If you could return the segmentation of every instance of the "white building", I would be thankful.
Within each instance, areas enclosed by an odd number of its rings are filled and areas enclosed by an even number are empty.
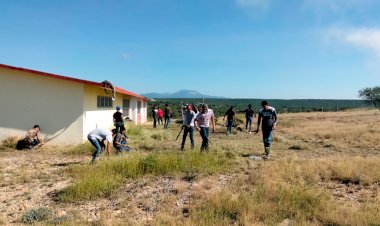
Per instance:
[[[41,126],[43,138],[53,144],[73,144],[80,143],[87,139],[87,134],[95,128],[100,128],[111,129],[113,126],[113,116],[116,106],[120,106],[125,116],[127,116],[136,124],[144,124],[147,120],[147,109],[146,98],[118,87],[115,87],[116,93],[116,100],[112,101],[112,96],[111,91],[105,90],[102,83],[89,81],[58,75],[0,64],[0,80],[1,84],[0,93],[0,140],[13,136],[17,136],[21,137],[25,135],[27,130],[31,128],[36,124]]]

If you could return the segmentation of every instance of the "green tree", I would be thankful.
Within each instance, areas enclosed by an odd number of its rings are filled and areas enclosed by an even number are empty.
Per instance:
[[[361,97],[361,98],[369,101],[373,103],[375,107],[379,108],[380,110],[380,86],[375,86],[377,87],[369,88],[365,88],[359,91],[359,97]]]

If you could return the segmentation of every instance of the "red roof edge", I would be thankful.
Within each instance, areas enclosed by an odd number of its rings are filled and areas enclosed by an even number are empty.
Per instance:
[[[100,87],[103,87],[103,84],[101,83],[85,80],[69,77],[55,74],[38,71],[35,70],[18,67],[2,64],[0,64],[0,68],[3,68],[13,70],[21,71],[43,76],[53,78],[69,81],[75,82],[88,85]],[[123,89],[115,86],[116,92],[144,99],[144,101],[148,101],[145,97]]]

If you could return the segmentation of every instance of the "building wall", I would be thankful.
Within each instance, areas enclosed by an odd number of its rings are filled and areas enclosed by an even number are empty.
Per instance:
[[[84,130],[83,135],[83,139],[86,139],[88,133],[97,128],[111,129],[114,128],[113,123],[113,115],[116,111],[116,106],[123,107],[123,99],[129,100],[129,109],[128,114],[129,118],[137,124],[137,117],[138,119],[137,110],[137,98],[130,96],[124,94],[116,93],[116,100],[113,102],[112,107],[106,108],[97,108],[97,96],[106,96],[111,97],[111,94],[106,94],[103,88],[85,85],[84,90],[85,90],[84,101],[84,117],[83,126]],[[146,121],[142,122],[145,123]]]
[[[0,81],[1,85],[0,94],[0,102],[1,106],[0,115],[0,139],[4,139],[8,137],[15,136],[23,137],[29,129],[36,124],[40,125],[42,132],[42,137],[50,143],[55,144],[61,144],[78,143],[82,142],[83,126],[83,99],[84,93],[83,88],[83,84],[41,76],[30,73],[0,68]]]

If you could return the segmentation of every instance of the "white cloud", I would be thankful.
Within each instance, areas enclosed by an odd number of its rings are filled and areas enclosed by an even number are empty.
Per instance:
[[[308,9],[310,9],[320,16],[331,13],[338,15],[343,16],[351,12],[362,12],[364,15],[367,10],[372,8],[374,5],[378,5],[379,1],[377,0],[303,0],[303,6]]]
[[[380,28],[368,28],[364,27],[366,28],[342,29],[337,28],[329,30],[328,35],[329,39],[337,40],[364,50],[368,50],[376,54],[380,58]]]
[[[264,9],[268,8],[271,0],[235,0],[236,3],[240,6],[244,8],[260,8]]]
[[[132,57],[131,56],[129,53],[124,53],[123,52],[122,57],[124,60],[128,60]]]

